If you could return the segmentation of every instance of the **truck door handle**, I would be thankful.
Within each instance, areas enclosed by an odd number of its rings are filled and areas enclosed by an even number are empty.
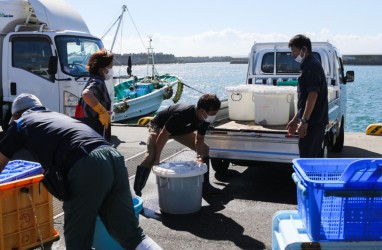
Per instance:
[[[15,82],[11,82],[10,85],[10,90],[11,94],[10,92],[11,95],[16,95],[17,93],[16,83]]]

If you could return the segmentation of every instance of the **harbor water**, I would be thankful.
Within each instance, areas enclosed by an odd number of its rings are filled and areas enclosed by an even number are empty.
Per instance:
[[[195,104],[201,94],[197,90],[204,93],[211,92],[217,94],[220,99],[226,99],[227,95],[225,92],[225,86],[233,86],[245,83],[248,64],[231,64],[228,62],[219,62],[217,63],[200,63],[178,64],[160,64],[156,65],[157,74],[170,74],[179,76],[187,86],[184,86],[183,93],[180,102],[191,104]],[[345,123],[345,132],[364,132],[367,126],[372,123],[382,123],[382,100],[379,89],[382,85],[382,66],[364,66],[346,65],[345,70],[355,70],[355,81],[347,85],[347,115]],[[151,75],[151,68],[144,65],[138,65],[132,67],[133,74],[140,77],[148,74]],[[126,66],[115,67],[115,75],[126,75]],[[170,98],[162,103],[161,109],[173,104]]]

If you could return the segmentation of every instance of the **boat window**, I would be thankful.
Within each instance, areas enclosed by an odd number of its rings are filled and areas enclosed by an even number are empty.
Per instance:
[[[295,61],[292,57],[290,52],[276,52],[276,74],[298,74],[301,72],[300,68],[300,64]],[[265,54],[264,53],[261,64],[261,71],[266,74],[273,74],[275,69],[274,68],[274,52],[269,52]],[[317,52],[313,52],[312,55],[321,62],[321,58],[319,54]]]
[[[67,74],[73,76],[87,76],[88,72],[86,68],[88,60],[93,53],[103,48],[102,42],[99,40],[86,37],[70,36],[58,36],[55,38],[57,46],[59,59],[62,71]]]
[[[51,79],[49,72],[48,74],[49,61],[52,54],[51,42],[48,38],[32,36],[31,37],[25,36],[18,37],[12,37],[12,66],[18,68],[23,69],[47,79]]]

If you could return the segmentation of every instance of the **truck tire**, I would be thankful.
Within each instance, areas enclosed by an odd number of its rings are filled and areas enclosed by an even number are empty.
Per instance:
[[[328,158],[328,142],[327,138],[325,138],[322,144],[321,152],[320,157],[323,158]]]
[[[226,159],[218,158],[210,158],[212,167],[216,173],[222,173],[226,172],[230,164],[230,161]]]
[[[344,120],[342,117],[341,127],[340,125],[340,130],[339,134],[336,139],[336,143],[332,146],[332,151],[335,152],[341,152],[343,148],[344,142]]]

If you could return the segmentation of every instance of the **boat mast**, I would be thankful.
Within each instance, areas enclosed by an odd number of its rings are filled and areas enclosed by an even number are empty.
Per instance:
[[[148,52],[148,61],[147,66],[148,68],[151,63],[152,69],[152,79],[155,79],[155,71],[154,56],[153,49],[151,45],[152,39],[150,35],[149,40],[149,47],[147,48]]]
[[[124,12],[126,11],[127,7],[128,6],[124,5],[122,7],[122,12],[120,16],[119,16],[117,20],[118,22],[118,24],[115,35],[113,39],[112,45],[110,51],[111,53],[113,50],[113,49],[115,42],[120,26],[121,22],[123,18]]]

